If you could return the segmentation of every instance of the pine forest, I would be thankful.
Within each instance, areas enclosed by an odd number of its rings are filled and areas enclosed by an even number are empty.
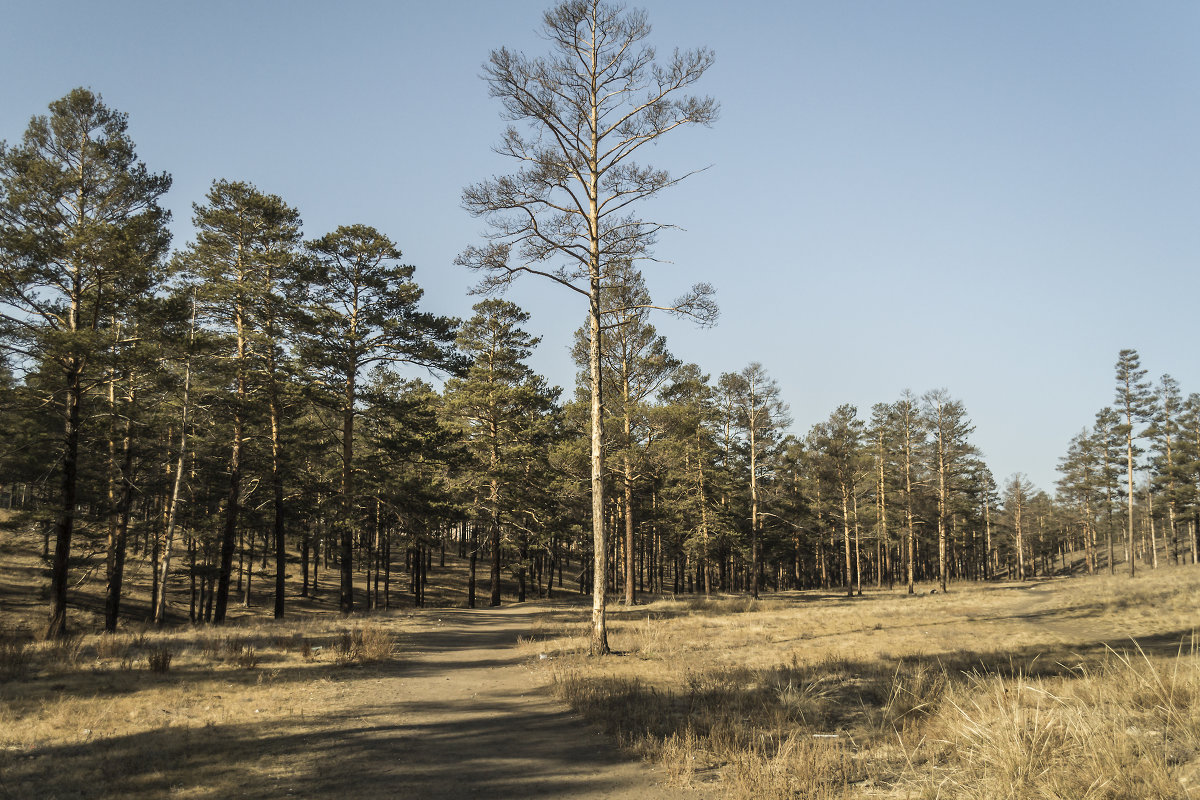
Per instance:
[[[244,785],[252,796],[600,796],[592,784],[548,759],[575,731],[513,741],[453,717],[464,740],[441,747],[526,759],[509,773],[416,750],[386,776],[373,760],[391,746],[382,724],[346,759],[326,748],[352,734],[313,707],[307,723],[288,699],[287,680],[314,698],[330,680],[393,680],[415,692],[426,674],[451,675],[445,652],[499,654],[548,671],[520,679],[579,712],[631,766],[644,759],[656,775],[614,776],[615,797],[1192,797],[1200,794],[1200,685],[1194,616],[1200,588],[1200,389],[1144,369],[1137,349],[1114,352],[1110,394],[1095,396],[1057,464],[1055,485],[1037,486],[1024,473],[994,474],[953,381],[828,409],[825,419],[800,419],[767,362],[724,373],[677,356],[655,322],[675,317],[720,339],[720,292],[703,281],[657,297],[659,234],[686,220],[658,219],[654,200],[692,177],[650,165],[651,146],[669,150],[680,129],[714,127],[725,112],[705,91],[712,50],[653,50],[647,13],[591,0],[564,0],[541,19],[541,52],[493,49],[479,76],[506,122],[495,121],[494,174],[461,189],[461,208],[483,231],[452,266],[474,281],[470,317],[436,314],[396,233],[348,217],[331,230],[307,227],[304,208],[237,175],[217,175],[191,205],[190,238],[171,236],[172,164],[144,163],[126,115],[89,87],[49,101],[0,151],[0,722],[0,797],[164,796],[178,785],[203,798]],[[576,383],[557,387],[530,360],[542,341],[507,289],[537,283],[578,313],[565,330]],[[190,679],[201,695],[243,697],[292,732],[325,731],[326,744],[291,748],[227,710],[213,718],[179,694]],[[115,739],[216,724],[223,772],[211,776],[184,743],[124,752]],[[163,721],[106,723],[98,697],[128,695],[130,721],[163,705]],[[92,792],[65,776],[103,771]],[[142,785],[121,772],[150,758]],[[525,713],[514,688],[502,713]],[[265,759],[238,767],[261,740]],[[335,766],[309,775],[305,758]]]

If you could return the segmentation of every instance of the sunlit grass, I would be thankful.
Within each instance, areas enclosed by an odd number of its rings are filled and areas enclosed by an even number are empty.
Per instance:
[[[962,585],[939,595],[878,592],[854,600],[803,593],[778,595],[755,607],[744,598],[664,600],[614,613],[609,640],[620,655],[605,660],[586,657],[586,630],[572,637],[566,619],[562,636],[529,643],[529,648],[555,647],[554,680],[559,696],[637,753],[658,762],[675,785],[719,782],[723,796],[747,798],[1151,798],[1200,795],[1200,661],[1194,629],[1200,593],[1200,571],[1178,566],[1131,580],[1120,575],[1031,583]]]

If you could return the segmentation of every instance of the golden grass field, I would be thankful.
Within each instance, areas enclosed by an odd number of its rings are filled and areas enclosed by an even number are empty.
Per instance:
[[[1017,583],[956,584],[948,594],[867,591],[860,599],[812,591],[763,597],[661,598],[630,608],[610,605],[612,657],[586,657],[587,606],[575,599],[538,603],[513,655],[530,690],[551,691],[635,757],[647,759],[672,793],[735,798],[1055,798],[1078,800],[1200,797],[1200,567],[1174,566],[1127,576],[1075,577]],[[265,796],[295,792],[295,775],[319,772],[309,756],[342,757],[328,743],[361,728],[363,694],[349,687],[430,672],[407,655],[434,633],[434,616],[398,610],[346,619],[327,605],[294,603],[291,619],[270,621],[265,602],[222,627],[181,625],[160,630],[129,622],[117,636],[98,634],[94,615],[74,613],[80,633],[60,643],[33,639],[43,608],[28,541],[8,531],[0,540],[0,798]],[[266,734],[295,744],[273,754],[258,747]],[[102,586],[78,589],[94,605]]]
[[[1200,568],[1182,565],[1128,577],[1069,578],[1023,583],[957,585],[946,595],[869,592],[862,598],[791,592],[756,601],[740,597],[666,599],[614,613],[611,643],[623,656],[589,659],[577,612],[548,615],[525,647],[554,656],[554,684],[559,696],[631,749],[662,765],[678,787],[719,782],[726,796],[748,798],[1119,798],[1200,798],[1200,614]]]

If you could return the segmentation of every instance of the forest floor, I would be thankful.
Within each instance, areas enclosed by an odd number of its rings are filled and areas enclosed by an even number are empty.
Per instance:
[[[490,609],[397,609],[343,618],[330,600],[291,599],[288,619],[274,621],[262,596],[223,626],[171,625],[161,631],[124,619],[116,636],[97,633],[103,579],[94,572],[72,590],[72,619],[79,634],[59,643],[34,640],[45,612],[44,573],[33,536],[0,530],[0,798],[325,797],[820,798],[1200,798],[1200,658],[1197,645],[1200,569],[1186,564],[1126,575],[953,585],[949,594],[868,588],[861,597],[814,591],[763,596],[648,597],[636,607],[610,606],[612,658],[587,657],[588,603],[576,595]],[[462,565],[450,555],[431,596],[460,603]]]

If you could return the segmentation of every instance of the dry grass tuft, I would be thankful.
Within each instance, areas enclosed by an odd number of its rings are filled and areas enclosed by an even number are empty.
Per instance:
[[[517,637],[517,646],[530,654],[535,654],[540,658],[559,658],[586,654],[589,646],[590,623],[578,621],[573,615],[567,614],[565,620],[563,612],[556,612],[535,620],[528,635]]]
[[[23,677],[27,670],[30,658],[27,645],[24,641],[14,640],[0,641],[0,679],[6,679],[11,680]]]
[[[931,721],[931,728],[940,729],[949,760],[930,769],[923,779],[926,795],[936,790],[941,797],[985,798],[1066,797],[1090,800],[1117,798],[1179,798],[1186,792],[1180,767],[1194,761],[1200,752],[1200,670],[1193,655],[1164,658],[1114,652],[1095,670],[1082,670],[1077,676],[1046,679],[976,675],[948,690],[939,718]]]
[[[256,648],[252,645],[244,645],[230,655],[233,663],[242,668],[247,669],[252,669],[258,666],[260,658]]]
[[[861,768],[856,764],[849,746],[843,741],[812,738],[793,733],[779,743],[766,741],[751,744],[730,754],[728,776],[729,796],[743,798],[804,798],[808,800],[835,800],[844,796],[848,787],[861,779]]]
[[[338,665],[360,665],[379,663],[392,660],[395,655],[396,644],[391,634],[379,626],[367,623],[363,627],[341,632],[335,643],[335,660]]]
[[[167,673],[170,669],[173,653],[165,647],[152,648],[147,657],[148,668],[153,672],[163,674]]]
[[[67,637],[43,643],[42,648],[45,659],[55,666],[63,668],[73,668],[79,665],[83,656],[83,638],[80,634]]]

